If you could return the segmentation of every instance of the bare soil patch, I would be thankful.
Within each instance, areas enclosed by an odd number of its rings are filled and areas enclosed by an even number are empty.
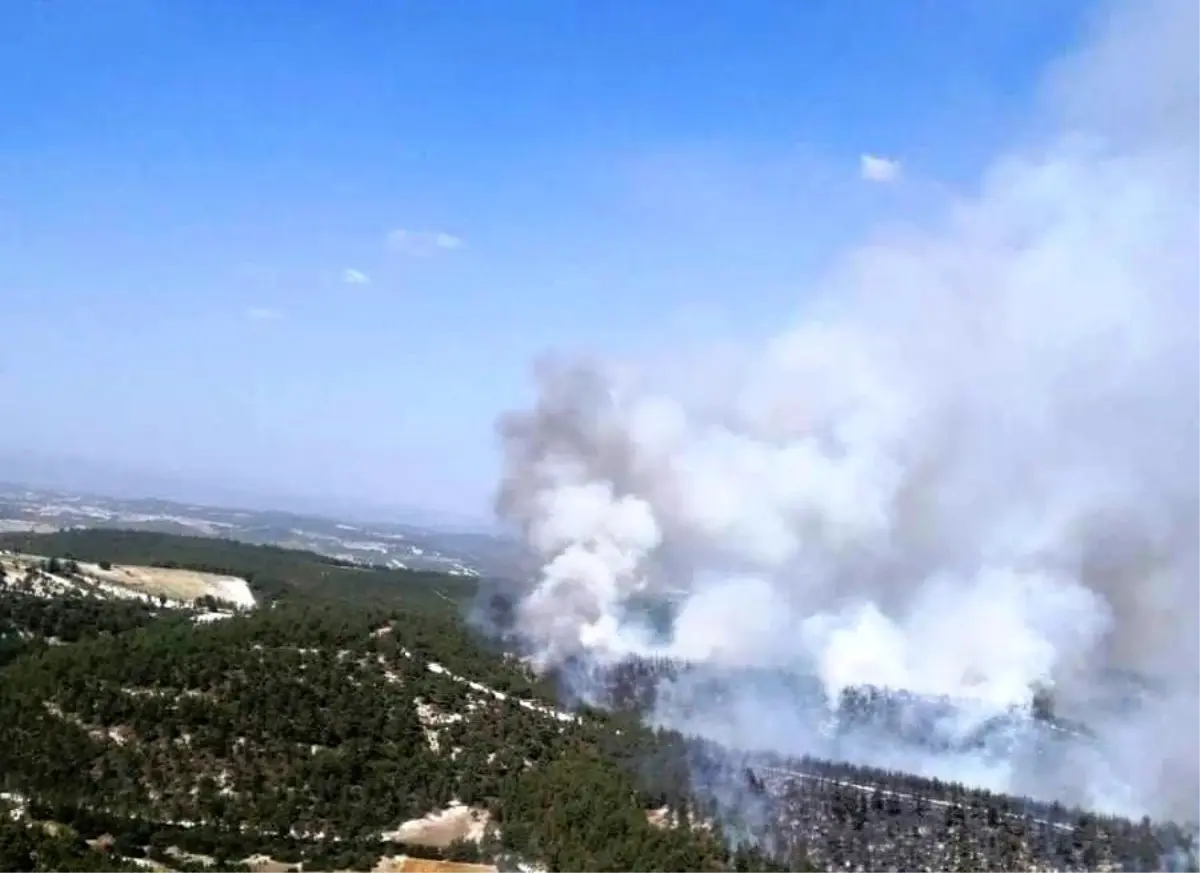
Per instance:
[[[427,861],[418,857],[410,857],[401,861],[399,867],[380,869],[376,866],[376,873],[496,873],[496,868],[486,863],[458,863],[454,861]]]
[[[190,600],[207,595],[220,596],[221,586],[215,582],[226,578],[217,575],[188,570],[119,565],[115,565],[108,571],[97,565],[88,564],[80,566],[87,574],[99,580],[150,595],[162,595],[175,600]]]

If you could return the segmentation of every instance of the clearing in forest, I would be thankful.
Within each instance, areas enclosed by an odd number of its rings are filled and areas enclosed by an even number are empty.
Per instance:
[[[78,561],[78,575],[85,589],[88,583],[99,586],[108,596],[138,598],[142,599],[162,596],[174,601],[187,603],[207,595],[243,608],[254,608],[256,601],[246,580],[241,578],[191,570],[114,564],[103,568],[98,564]],[[0,566],[7,575],[19,576],[31,570],[43,568],[49,559],[43,556],[4,552],[0,556]],[[80,588],[80,584],[62,572],[51,574],[42,572],[62,588]]]

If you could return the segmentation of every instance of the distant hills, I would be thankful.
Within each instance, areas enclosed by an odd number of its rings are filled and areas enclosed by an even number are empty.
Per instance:
[[[380,566],[392,569],[434,570],[454,575],[488,575],[509,573],[520,566],[522,548],[512,540],[493,534],[384,522],[355,522],[283,511],[224,508],[152,498],[121,498],[0,484],[0,531],[47,533],[65,529],[106,527],[221,538],[316,552],[361,566]]]

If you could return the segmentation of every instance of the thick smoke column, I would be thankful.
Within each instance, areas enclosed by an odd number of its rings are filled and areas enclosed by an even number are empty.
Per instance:
[[[724,667],[769,668],[816,676],[830,693],[865,683],[974,700],[986,710],[1028,704],[1035,687],[1052,686],[1061,709],[1092,724],[1103,761],[1081,762],[1052,787],[1010,767],[995,786],[1046,792],[1131,813],[1195,814],[1197,787],[1200,471],[1197,285],[1199,104],[1196,0],[1133,0],[1113,8],[1089,45],[1050,71],[1045,90],[1049,122],[1024,146],[996,159],[974,192],[943,217],[937,230],[874,242],[844,256],[792,328],[744,359],[705,396],[662,384],[653,374],[559,361],[540,368],[538,404],[501,423],[507,466],[498,506],[545,562],[540,578],[518,609],[518,628],[547,664],[581,653],[600,658],[651,652]],[[784,731],[771,693],[743,690],[725,707],[719,727],[694,712],[676,726],[747,745],[805,752],[802,726]],[[629,605],[644,597],[670,598],[678,605],[666,640],[631,619]],[[1134,677],[1155,694],[1136,714],[1113,718],[1105,700],[1117,677]],[[953,777],[969,764],[956,760],[919,764]]]

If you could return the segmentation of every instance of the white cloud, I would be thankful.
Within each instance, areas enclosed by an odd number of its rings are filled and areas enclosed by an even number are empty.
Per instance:
[[[341,279],[342,283],[350,285],[367,285],[371,284],[371,279],[366,273],[354,268],[346,268],[341,275]]]
[[[901,165],[899,160],[867,154],[861,154],[860,159],[860,175],[863,180],[871,182],[886,183],[893,182],[899,179],[901,174]]]
[[[390,232],[387,237],[388,248],[396,252],[414,256],[428,256],[443,252],[454,251],[465,247],[465,241],[459,237],[442,231],[417,231],[399,228]]]
[[[255,320],[279,320],[283,318],[283,314],[280,310],[264,307],[252,307],[247,309],[245,313],[246,317]]]

